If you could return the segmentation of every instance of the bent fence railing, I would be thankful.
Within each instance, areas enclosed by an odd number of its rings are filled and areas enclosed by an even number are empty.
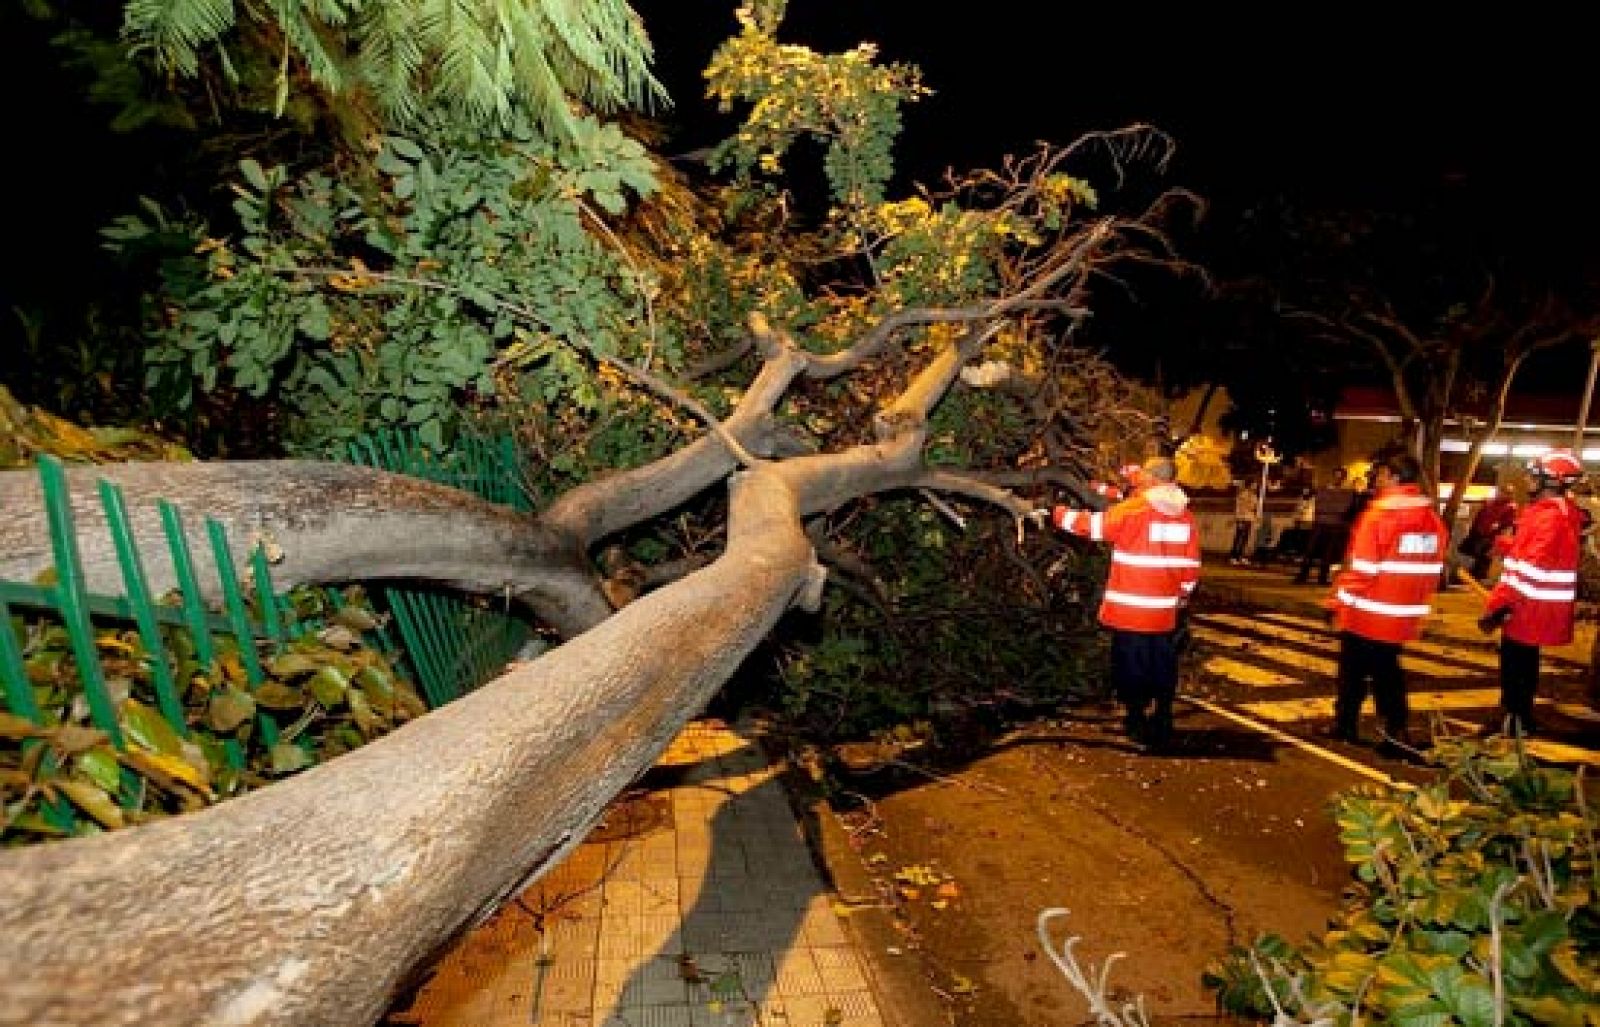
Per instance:
[[[527,622],[481,599],[419,588],[385,587],[381,594],[404,644],[403,657],[433,708],[452,700],[497,675],[533,636]],[[423,446],[414,434],[385,429],[350,442],[346,455],[350,462],[384,469],[470,491],[484,499],[527,512],[529,507],[517,473],[516,445],[509,435],[492,438],[467,437],[443,453]]]
[[[220,659],[237,660],[250,689],[258,688],[266,678],[257,650],[258,641],[278,647],[314,626],[293,613],[284,598],[275,594],[266,552],[258,545],[250,557],[250,585],[242,586],[222,523],[207,517],[205,531],[219,579],[220,614],[207,605],[179,508],[165,499],[157,505],[177,584],[175,605],[153,596],[120,488],[104,479],[97,485],[126,590],[123,596],[96,595],[87,590],[64,468],[59,458],[45,455],[38,462],[54,561],[54,572],[33,583],[0,580],[0,687],[8,713],[40,728],[51,727],[37,699],[19,634],[24,612],[56,621],[68,637],[76,678],[91,722],[118,751],[126,749],[129,720],[121,716],[103,667],[96,625],[111,622],[136,625],[143,665],[147,668],[160,719],[179,740],[191,738],[176,668],[190,661],[202,668],[214,668]],[[254,725],[264,746],[278,745],[281,728],[271,712],[256,706]],[[72,812],[60,800],[43,803],[43,815],[57,827],[70,827]],[[222,741],[223,757],[235,771],[243,767],[244,753],[236,737]],[[134,727],[143,734],[156,726],[145,722]]]
[[[89,592],[64,465],[47,454],[38,463],[55,568],[33,582],[0,581],[0,710],[41,729],[55,728],[52,713],[41,707],[29,665],[25,625],[64,633],[80,709],[120,754],[152,731],[169,731],[181,743],[195,738],[184,707],[185,689],[195,673],[224,677],[215,670],[225,662],[253,695],[268,678],[260,654],[280,655],[289,643],[325,626],[320,614],[297,609],[289,596],[276,593],[266,549],[252,548],[246,575],[241,578],[223,523],[207,517],[203,532],[218,579],[214,591],[202,586],[181,509],[166,499],[156,504],[177,587],[168,596],[153,595],[120,488],[101,479],[98,493],[121,572],[123,596]],[[428,706],[436,708],[497,675],[533,634],[526,622],[480,602],[422,588],[387,587],[381,594],[403,643],[396,647],[386,627],[367,632],[370,643],[420,685]],[[517,503],[510,443],[473,445],[445,457],[433,456],[402,434],[385,432],[351,445],[351,460],[469,489],[487,499]],[[132,652],[147,675],[155,709],[123,703],[125,689],[108,680],[101,650],[108,645],[108,625],[135,626],[138,647]],[[303,748],[306,764],[315,758],[305,739],[257,702],[249,719],[254,737],[268,750],[284,742]],[[49,826],[69,832],[77,818],[72,806],[58,795],[41,802],[38,809]],[[232,771],[241,771],[248,758],[237,736],[221,739],[221,758]],[[139,791],[126,766],[111,771],[124,785],[111,791],[131,798]],[[57,747],[22,742],[45,762],[63,759]],[[344,594],[329,587],[316,607],[338,611]],[[51,688],[66,686],[53,671]]]

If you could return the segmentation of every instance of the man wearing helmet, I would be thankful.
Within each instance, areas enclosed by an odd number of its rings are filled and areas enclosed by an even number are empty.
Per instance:
[[[1384,729],[1379,754],[1398,759],[1413,759],[1409,730],[1409,706],[1404,675],[1399,659],[1403,643],[1417,637],[1442,573],[1446,531],[1431,499],[1419,491],[1419,462],[1407,453],[1394,452],[1374,464],[1373,477],[1377,492],[1359,515],[1343,565],[1326,604],[1340,640],[1334,722],[1325,735],[1347,743],[1357,743],[1361,708],[1370,689]]]
[[[1553,449],[1531,460],[1525,468],[1530,480],[1529,500],[1520,511],[1512,536],[1499,542],[1503,555],[1501,575],[1487,597],[1478,625],[1486,634],[1500,628],[1501,709],[1507,731],[1535,732],[1533,710],[1542,646],[1567,644],[1573,639],[1583,511],[1569,494],[1583,475],[1582,465],[1569,449]],[[1483,734],[1494,733],[1501,724],[1486,725]]]
[[[1173,704],[1178,682],[1178,632],[1181,614],[1197,585],[1201,565],[1199,535],[1186,493],[1175,483],[1176,469],[1172,459],[1152,456],[1133,476],[1134,494],[1103,511],[1073,509],[1066,506],[1035,510],[1036,520],[1047,518],[1056,528],[1081,538],[1112,544],[1111,568],[1098,614],[1099,622],[1111,632],[1112,685],[1125,707],[1124,727],[1131,740],[1155,752],[1167,747],[1173,731]]]

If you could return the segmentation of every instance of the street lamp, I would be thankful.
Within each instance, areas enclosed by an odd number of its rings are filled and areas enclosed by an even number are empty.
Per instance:
[[[1264,505],[1270,467],[1281,460],[1281,455],[1274,450],[1269,440],[1264,440],[1256,445],[1254,452],[1255,459],[1261,463],[1261,477],[1259,486],[1256,519],[1258,531],[1265,533],[1268,529],[1265,523]],[[1257,548],[1266,548],[1271,542],[1270,536],[1264,535],[1257,539]]]

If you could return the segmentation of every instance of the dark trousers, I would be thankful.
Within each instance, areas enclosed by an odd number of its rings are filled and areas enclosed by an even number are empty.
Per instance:
[[[1338,665],[1338,688],[1335,704],[1335,730],[1342,735],[1353,740],[1357,734],[1361,709],[1370,686],[1377,712],[1387,735],[1398,742],[1409,744],[1408,722],[1409,709],[1403,674],[1399,663],[1400,643],[1377,641],[1349,632],[1341,632]]]
[[[1531,731],[1535,694],[1539,676],[1541,651],[1539,646],[1510,640],[1502,635],[1499,652],[1501,683],[1501,706],[1504,714],[1518,721],[1523,732]]]
[[[1126,707],[1124,726],[1132,739],[1156,745],[1165,744],[1172,736],[1173,704],[1178,682],[1178,665],[1176,633],[1145,633],[1111,630],[1111,661],[1112,683],[1117,697]]]
[[[1349,537],[1349,528],[1344,526],[1314,524],[1295,580],[1302,583],[1308,582],[1313,567],[1317,568],[1319,584],[1329,584],[1332,564],[1342,561]]]
[[[1241,520],[1235,522],[1233,539],[1229,555],[1231,559],[1241,559],[1249,557],[1248,543],[1255,526],[1254,522]]]

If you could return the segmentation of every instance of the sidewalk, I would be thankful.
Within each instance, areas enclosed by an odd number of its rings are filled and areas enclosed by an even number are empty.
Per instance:
[[[456,944],[410,1001],[400,1003],[385,1024],[586,1027],[746,1027],[757,1023],[807,1027],[892,1027],[846,934],[774,767],[749,730],[707,720],[689,724],[637,792],[622,796],[585,842],[557,867]]]

